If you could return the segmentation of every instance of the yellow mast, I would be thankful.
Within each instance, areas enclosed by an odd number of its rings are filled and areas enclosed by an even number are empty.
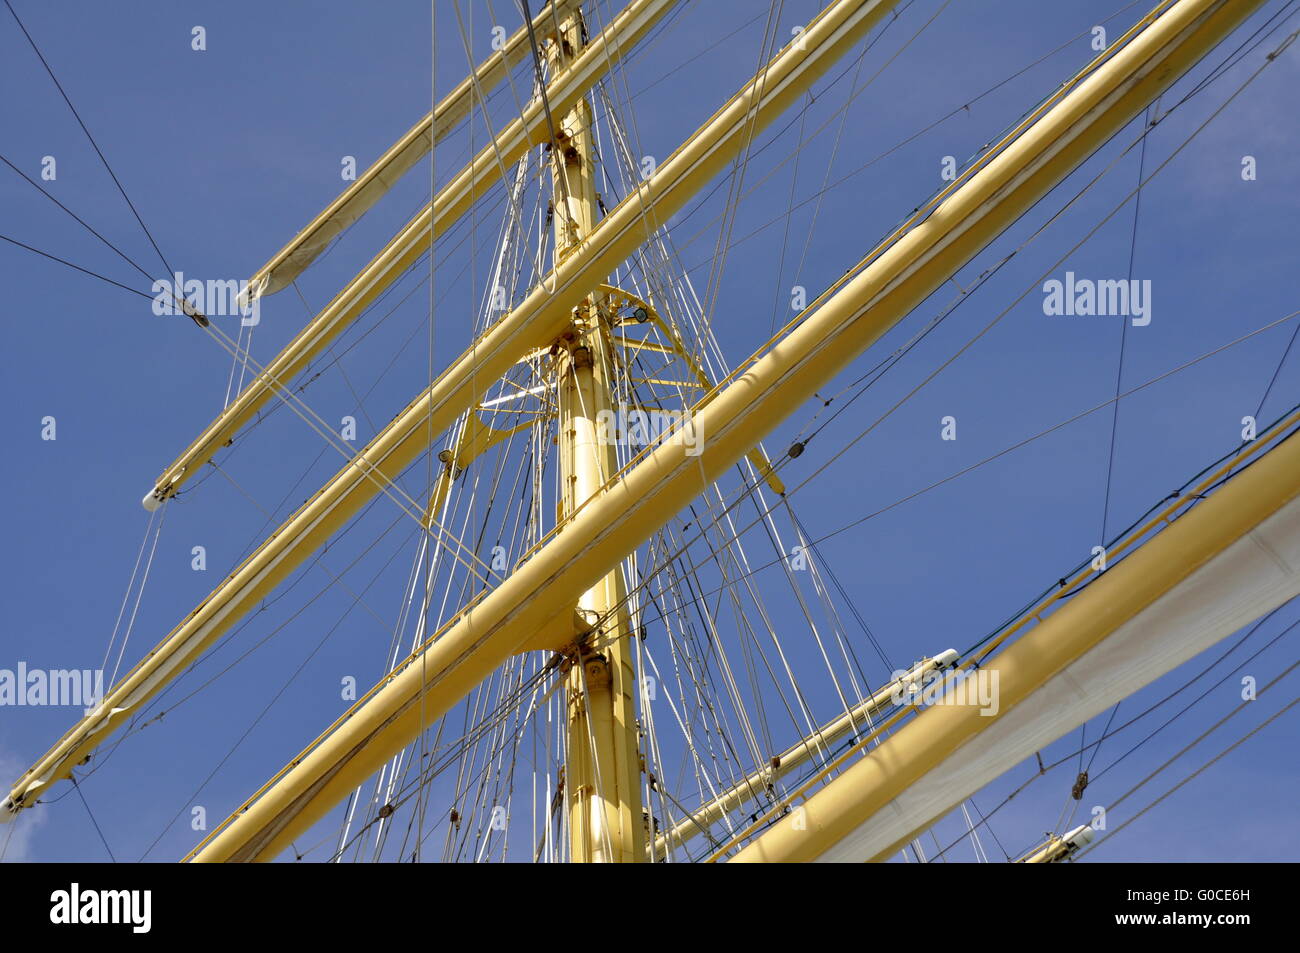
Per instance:
[[[836,289],[801,326],[701,409],[699,418],[706,443],[703,456],[687,460],[680,445],[664,445],[584,507],[545,548],[375,689],[211,838],[199,859],[267,858],[337,800],[336,796],[421,726],[419,720],[442,711],[528,636],[526,630],[572,609],[572,597],[600,586],[628,551],[786,414],[804,397],[913,307],[1002,228],[1033,203],[1259,5],[1261,0],[1181,0],[1160,5],[1163,14],[1150,29],[1042,115],[1009,149],[992,155],[968,181],[959,182],[929,218],[881,252],[871,265]],[[570,268],[559,259],[547,291],[563,288],[560,301],[527,305],[505,320],[495,354],[540,328],[551,328],[551,311],[586,296],[589,312],[598,312],[590,293],[600,266],[612,266],[631,223],[606,221],[597,232],[611,237],[607,247],[597,239],[571,253]],[[97,740],[89,737],[105,728],[103,715],[70,736],[14,789],[10,810],[26,804]],[[688,180],[686,174],[654,180],[626,202],[661,201]],[[327,533],[325,511],[300,529],[302,545],[318,544]],[[430,392],[415,416],[426,424],[438,403]],[[437,408],[444,413],[463,396],[458,382]],[[383,461],[406,438],[386,433]],[[416,695],[428,702],[436,692],[437,701],[414,712],[406,701]],[[800,85],[793,82],[774,96],[779,103]],[[687,166],[692,188],[703,169]],[[581,386],[575,359],[569,358],[576,388]],[[331,510],[340,497],[333,485],[328,490]],[[221,616],[236,610],[222,602]],[[267,579],[259,572],[250,589]],[[577,297],[567,294],[581,281]]]
[[[578,612],[596,625],[570,648],[565,697],[568,721],[565,789],[571,862],[637,862],[646,859],[640,790],[640,766],[635,705],[635,677],[629,640],[631,631],[622,566],[617,565],[578,598]],[[590,295],[573,310],[571,325],[557,342],[559,359],[558,440],[561,487],[560,516],[565,519],[598,493],[619,468],[613,438],[603,424],[612,408],[611,383],[612,356],[603,295]],[[596,226],[597,202],[591,108],[584,97],[557,121],[552,145],[554,254],[556,265],[571,256]],[[563,19],[548,51],[552,73],[559,71],[584,47],[582,16],[577,10]]]
[[[523,565],[388,676],[252,798],[195,852],[199,860],[269,859],[413,737],[423,719],[443,713],[537,630],[565,611],[570,599],[591,586],[831,377],[930,294],[990,240],[1033,205],[1261,4],[1262,0],[1179,0],[1148,20],[1130,43],[1054,95],[1003,149],[991,151],[974,171],[958,181],[928,217],[875,256],[867,266],[827,294],[793,331],[694,410],[695,429],[703,438],[695,455],[678,439],[667,441],[616,480]]]
[[[753,134],[765,128],[891,11],[900,0],[835,0],[810,24],[798,42],[787,46],[610,213],[571,257],[557,265],[537,289],[457,358],[436,380],[282,525],[106,695],[103,706],[77,723],[15,783],[0,810],[12,814],[31,804],[53,783],[63,779],[109,735],[328,540],[334,533],[427,448],[428,433],[445,431],[530,349],[549,346],[570,324],[572,310],[610,270],[629,257],[648,234],[678,211],[740,152]],[[469,664],[442,685],[449,697],[460,697],[485,674]],[[519,575],[517,571],[493,592],[499,600]],[[579,60],[584,62],[596,47],[590,45]],[[545,623],[557,614],[554,610],[536,622]]]
[[[154,509],[192,478],[276,393],[286,394],[288,382],[353,322],[497,181],[504,168],[520,160],[530,147],[549,141],[546,111],[541,101],[533,100],[486,144],[382,250],[299,332],[230,405],[163,471],[142,501],[146,509]],[[578,100],[673,7],[677,0],[632,0],[577,58],[551,77],[545,95],[553,111],[565,111]],[[347,202],[351,189],[338,200],[344,204],[339,210],[328,209],[254,278],[250,289],[284,278],[285,271],[306,254],[319,254],[317,243],[365,211],[359,204],[379,198],[362,189]],[[394,147],[407,158],[394,160],[398,172],[408,158],[412,164],[420,157],[421,123]],[[418,447],[422,452],[429,429],[425,426]],[[486,380],[496,379],[479,367],[476,373]],[[450,424],[450,419],[431,428],[438,433]],[[510,364],[524,351],[522,347],[510,355]],[[387,174],[376,176],[387,183]]]

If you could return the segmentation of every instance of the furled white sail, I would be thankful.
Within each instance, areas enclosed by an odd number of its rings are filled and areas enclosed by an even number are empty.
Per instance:
[[[976,735],[819,858],[818,862],[857,861],[882,858],[919,831],[928,827],[969,796],[1040,749],[1197,654],[1300,593],[1300,502],[1297,498],[1204,565],[997,720],[996,728]]]

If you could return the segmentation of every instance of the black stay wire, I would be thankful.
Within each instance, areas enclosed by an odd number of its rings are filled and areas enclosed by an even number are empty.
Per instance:
[[[168,274],[174,273],[150,231],[88,128],[65,91],[37,44],[20,19],[9,0],[4,0],[6,6],[83,131],[115,185],[132,212],[164,266]]]
[[[116,864],[116,859],[108,843],[98,822],[94,816],[75,777],[69,776],[74,788],[82,802],[95,830],[96,831],[112,862]]]
[[[49,199],[120,257],[144,276],[148,280],[152,281],[152,276],[142,267],[51,193],[24,172],[6,156],[0,153],[0,161],[6,165]]]
[[[153,296],[83,267],[67,260],[33,247],[6,235],[0,234],[0,239],[14,245],[83,273],[101,280],[131,293],[153,300]]]

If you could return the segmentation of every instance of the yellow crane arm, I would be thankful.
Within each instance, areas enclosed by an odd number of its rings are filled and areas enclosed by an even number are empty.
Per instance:
[[[918,225],[883,251],[785,337],[706,402],[693,418],[693,434],[679,431],[576,512],[530,560],[416,651],[210,835],[191,857],[204,861],[270,859],[479,683],[538,628],[545,626],[640,542],[652,534],[854,358],[938,288],[987,243],[1034,204],[1257,8],[1263,0],[1179,0],[979,169]],[[839,28],[831,18],[881,5],[836,3],[807,31],[809,53],[787,50],[768,68],[766,89],[796,94],[780,67],[787,57],[801,59],[821,48],[822,30]],[[621,259],[620,249],[606,253],[597,236],[618,240],[613,215],[592,236],[595,256]],[[555,291],[566,287],[561,267]]]

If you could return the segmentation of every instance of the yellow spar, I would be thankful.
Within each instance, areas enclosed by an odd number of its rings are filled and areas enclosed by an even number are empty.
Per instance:
[[[520,117],[509,124],[437,193],[431,205],[415,216],[253,380],[245,390],[167,467],[142,502],[151,511],[176,492],[278,393],[286,392],[288,382],[354,321],[390,285],[430,248],[431,244],[499,180],[503,166],[517,162],[530,147],[545,142],[550,133],[541,99],[528,103]],[[677,0],[634,0],[567,68],[554,75],[545,92],[551,109],[557,112],[570,107],[670,10]],[[424,140],[417,126],[403,141],[415,135],[414,143],[396,146],[408,159]],[[322,236],[336,230],[335,219],[327,209],[328,223],[308,226],[308,231]],[[273,263],[258,274],[280,274],[285,266]],[[302,256],[287,249],[276,260],[288,254],[287,262],[297,261]],[[315,238],[305,244],[289,247],[316,248]]]
[[[728,814],[772,789],[776,781],[809,763],[818,755],[825,757],[835,745],[852,732],[858,732],[871,725],[873,719],[895,705],[901,690],[911,683],[954,664],[959,654],[950,649],[935,657],[923,660],[897,679],[774,757],[772,761],[693,811],[671,829],[655,838],[653,859],[664,858],[673,848],[682,846]]]
[[[69,776],[70,770],[297,567],[428,447],[428,433],[441,434],[525,353],[536,347],[549,347],[570,322],[573,308],[650,234],[680,208],[742,151],[750,137],[778,116],[893,9],[899,0],[838,0],[824,10],[795,43],[784,49],[592,231],[591,235],[520,304],[480,338],[349,463],[295,513],[108,693],[101,708],[75,725],[15,783],[2,808],[7,815],[29,805],[53,783]],[[596,47],[590,46],[570,71]]]
[[[705,400],[694,412],[692,440],[678,433],[612,482],[557,530],[549,542],[496,588],[444,628],[372,690],[210,836],[192,857],[204,861],[271,859],[487,675],[535,631],[546,626],[638,544],[668,520],[829,379],[940,286],[988,242],[1033,205],[1256,9],[1263,0],[1179,0],[1063,97],[943,201],[928,218],[893,243],[724,388]],[[819,27],[844,7],[837,3],[808,32],[810,52],[820,41]],[[608,233],[617,213],[593,233],[592,244]],[[568,262],[557,273],[560,289]]]
[[[980,672],[996,673],[997,709],[990,713],[973,704],[938,704],[927,708],[741,850],[732,862],[787,862],[886,859],[990,774],[1018,762],[1148,681],[1300,592],[1300,436],[1292,433],[1114,567],[1099,576],[1038,625],[981,666]],[[1030,863],[1057,860],[1083,832],[1078,829],[1032,853]],[[1128,640],[1110,645],[1119,633]]]
[[[409,130],[252,277],[248,283],[255,296],[272,294],[286,287],[314,261],[334,239],[372,207],[401,177],[469,115],[477,91],[486,96],[505,79],[510,70],[530,54],[529,33],[526,24],[508,38],[502,48],[479,65],[471,78],[467,77],[438,103],[434,110]],[[551,20],[577,5],[578,0],[556,0],[545,5],[532,21],[534,31],[541,34],[549,32]]]

